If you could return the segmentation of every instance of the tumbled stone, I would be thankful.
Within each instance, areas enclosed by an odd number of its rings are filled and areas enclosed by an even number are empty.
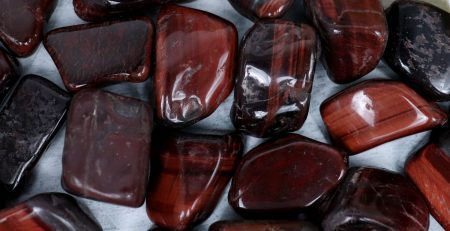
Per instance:
[[[428,231],[429,219],[429,212],[425,202],[421,194],[408,179],[401,175],[385,170],[359,167],[350,169],[335,195],[330,206],[327,214],[322,222],[322,227],[324,231],[345,230],[395,230],[400,231],[418,230]]]
[[[428,102],[402,82],[387,80],[370,80],[358,84],[342,91],[331,97],[322,103],[320,111],[323,120],[331,137],[335,143],[343,147],[352,153],[356,154],[393,140],[410,135],[428,130],[447,123],[447,115],[436,104]]]
[[[135,99],[117,95],[99,90],[88,89],[79,92],[74,97],[69,110],[64,149],[63,154],[63,164],[62,185],[65,190],[76,195],[107,202],[134,207],[138,207],[144,203],[149,173],[150,143],[152,127],[152,108],[148,103]]]
[[[348,159],[345,153],[329,145],[318,142],[296,134],[289,134],[260,145],[245,155],[234,176],[228,198],[230,204],[240,215],[249,216],[268,215],[277,216],[283,214],[287,215],[300,213],[313,206],[315,202],[320,201],[333,191],[344,176],[347,169]]]
[[[322,40],[323,63],[331,80],[337,83],[347,83],[359,79],[375,69],[381,58],[384,52],[388,38],[388,29],[386,20],[382,6],[378,0],[361,0],[357,1],[339,0],[304,0],[309,10],[314,22],[320,33]]]
[[[450,13],[444,11],[427,3],[407,0],[408,1],[397,1],[391,6],[387,12],[387,17],[390,31],[390,35],[384,58],[387,64],[404,79],[412,84],[431,99],[441,101],[446,101],[450,100],[450,34],[449,26],[450,18]]]
[[[281,221],[271,220],[265,220],[251,221],[247,220],[245,221],[220,221],[215,223],[210,226],[209,231],[318,231],[319,229],[310,223],[302,221],[287,221],[279,220]]]
[[[42,39],[43,31],[46,23],[53,11],[57,2],[56,0],[2,0],[0,10],[0,39],[6,47],[16,55],[22,57],[31,55],[35,51]]]
[[[228,0],[238,12],[252,20],[256,20],[264,18],[277,18],[283,16],[286,12],[292,5],[294,2],[294,0]]]
[[[314,75],[317,55],[317,38],[313,28],[305,24],[298,25],[291,22],[279,20],[272,20],[268,21],[260,21],[254,25],[247,34],[240,51],[240,61],[236,86],[234,103],[232,107],[231,117],[234,124],[237,129],[254,136],[265,137],[288,131],[295,131],[300,129],[306,119],[309,109],[310,97]]]
[[[73,0],[74,9],[77,15],[84,20],[89,21],[98,21],[116,17],[129,16],[130,14],[143,13],[148,9],[153,6],[154,6],[168,2],[172,0]]]
[[[428,203],[431,213],[446,230],[450,230],[450,177],[450,130],[442,130],[433,135],[433,139],[431,143],[427,145],[408,161],[405,167],[406,172],[410,178],[420,190]]]
[[[23,78],[13,92],[11,96],[2,106],[0,113],[0,191],[13,192],[21,185],[36,163],[59,128],[64,122],[64,117],[71,97],[65,92],[49,81],[41,77],[31,75]]]
[[[5,231],[50,231],[54,230],[63,231],[81,230],[88,231],[100,231],[102,229],[95,219],[91,216],[89,212],[80,206],[74,198],[66,194],[58,193],[46,193],[37,195],[22,203],[14,207],[8,209],[0,210],[0,230]]]
[[[9,55],[7,52],[0,48],[0,101],[2,101],[10,90],[19,79],[20,75],[20,66],[17,60]]]
[[[76,92],[85,87],[91,87],[101,85],[108,83],[115,83],[124,81],[135,82],[141,82],[146,80],[149,75],[151,63],[151,57],[154,29],[150,18],[142,17],[142,18],[119,21],[115,21],[78,25],[55,29],[47,34],[44,40],[44,45],[54,61],[65,85],[68,90],[72,92]]]
[[[154,91],[156,102],[156,113],[158,119],[166,125],[174,127],[184,127],[192,124],[212,114],[231,92],[234,84],[234,69],[237,44],[237,32],[233,24],[209,13],[170,4],[162,7],[157,20],[156,65],[156,70],[154,82]]]
[[[170,133],[156,132],[152,148],[152,172],[147,199],[147,212],[151,220],[158,226],[171,230],[186,230],[208,218],[216,206],[236,167],[242,151],[243,145],[241,136],[234,134],[222,136],[218,135],[199,135],[183,133]]]

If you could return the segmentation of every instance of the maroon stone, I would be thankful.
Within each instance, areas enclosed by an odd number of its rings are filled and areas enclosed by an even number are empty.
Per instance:
[[[74,230],[97,231],[102,231],[101,227],[90,214],[81,207],[74,198],[68,195],[60,193],[47,193],[43,194],[40,194],[14,207],[0,211],[0,231],[53,231]]]
[[[236,171],[228,197],[229,203],[236,211],[245,216],[266,215],[277,216],[283,214],[295,214],[305,210],[324,198],[333,190],[342,179],[347,169],[348,160],[346,154],[329,145],[318,142],[296,134],[291,134],[273,140],[259,146],[252,150],[246,155]]]
[[[186,230],[208,218],[218,202],[236,167],[242,151],[243,145],[241,136],[235,134],[222,136],[214,135],[198,135],[182,133],[177,134],[156,132],[154,144],[152,148],[152,172],[147,200],[147,211],[151,220],[160,227],[172,230]]]
[[[3,101],[4,98],[14,84],[18,81],[20,74],[20,66],[17,60],[9,55],[7,52],[0,48],[0,101]]]
[[[382,5],[379,0],[305,0],[313,20],[321,35],[323,48],[323,63],[327,71],[330,78],[337,83],[346,83],[351,82],[360,78],[367,74],[375,68],[379,62],[385,49],[388,38],[388,28]]]
[[[429,212],[427,206],[420,193],[408,179],[401,175],[380,169],[364,168],[350,168],[345,179],[342,183],[332,201],[328,211],[322,223],[323,231],[334,230],[395,230],[400,231],[418,230],[428,231],[429,217]]]
[[[8,49],[18,56],[22,57],[31,55],[38,46],[41,41],[44,27],[47,21],[50,17],[55,7],[57,0],[2,0],[0,10],[0,39]]]
[[[149,173],[150,144],[152,125],[152,109],[148,103],[138,100],[98,90],[89,89],[77,93],[74,97],[69,111],[63,157],[63,169],[62,182],[64,189],[71,193],[93,199],[127,206],[138,207],[144,202]]]
[[[78,91],[84,87],[95,86],[110,83],[125,81],[136,82],[140,82],[144,81],[148,78],[151,64],[151,54],[154,30],[151,19],[143,17],[143,18],[121,21],[116,21],[78,25],[55,29],[47,34],[44,43],[45,46],[55,63],[61,75],[63,81],[67,89],[72,92]]]
[[[318,231],[319,229],[310,223],[302,221],[285,221],[279,220],[281,221],[271,220],[268,221],[264,220],[259,220],[257,221],[221,221],[217,222],[210,226],[209,231]]]
[[[235,92],[235,98],[231,114],[232,121],[237,129],[254,136],[265,137],[288,131],[295,131],[301,128],[306,118],[308,113],[317,55],[317,41],[316,34],[313,28],[305,24],[298,25],[291,22],[279,20],[257,22],[246,36],[241,47],[239,72]]]
[[[156,100],[156,106],[157,118],[168,126],[179,127],[188,126],[206,117],[215,111],[221,102],[225,100],[232,90],[234,82],[234,68],[237,45],[237,32],[233,24],[209,13],[170,4],[161,9],[157,22],[156,69],[154,87],[154,92]]]
[[[250,19],[255,20],[262,18],[277,18],[282,16],[291,6],[294,2],[294,0],[228,0],[235,8],[239,12]]]
[[[64,91],[49,81],[41,77],[31,75],[24,77],[13,91],[8,99],[2,103],[0,113],[0,191],[12,192],[16,191],[28,175],[50,142],[53,136],[64,122],[66,111],[71,97]]]

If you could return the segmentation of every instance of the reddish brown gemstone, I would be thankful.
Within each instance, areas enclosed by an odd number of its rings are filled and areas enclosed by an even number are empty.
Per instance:
[[[400,82],[385,80],[369,80],[349,88],[331,97],[321,105],[321,114],[324,122],[333,140],[354,154],[359,153],[374,147],[393,140],[416,133],[428,130],[443,124],[447,121],[447,116],[436,104],[428,102],[406,85]]]
[[[347,83],[360,78],[367,74],[375,68],[379,62],[385,49],[388,37],[388,28],[382,5],[378,0],[360,0],[356,1],[340,0],[305,0],[314,22],[320,33],[322,38],[323,52],[323,63],[331,79],[337,83]]]
[[[171,1],[169,0],[73,0],[74,9],[78,16],[84,20],[89,21],[95,21],[132,14],[136,14],[136,12],[143,13],[147,9],[154,5],[162,4]]]
[[[253,20],[257,20],[259,18],[277,18],[282,16],[291,6],[294,2],[294,0],[229,0],[230,3],[241,13],[245,16]]]
[[[206,219],[214,209],[238,162],[243,145],[240,135],[230,135],[222,136],[212,135],[176,134],[161,134],[157,132],[152,150],[152,176],[150,180],[149,193],[147,199],[147,211],[150,218],[156,225],[172,230],[184,230]]]
[[[44,27],[46,23],[53,11],[57,1],[53,0],[2,0],[0,10],[0,39],[8,49],[12,51],[17,56],[23,57],[24,56],[28,56],[32,54],[38,46],[41,41]]]
[[[303,124],[308,113],[313,80],[314,76],[317,47],[317,41],[314,29],[305,24],[298,25],[291,22],[279,20],[259,21],[247,34],[240,52],[240,62],[238,78],[235,90],[235,100],[232,108],[231,117],[234,124],[237,129],[254,136],[263,137],[274,135],[282,132],[298,130]]]
[[[435,136],[436,140],[423,148],[408,162],[405,168],[408,175],[420,190],[427,200],[430,210],[433,215],[446,230],[450,230],[450,147],[450,130],[438,132],[440,133]]]
[[[89,215],[89,211],[83,211],[74,198],[68,195],[60,193],[47,193],[45,194],[40,194],[14,207],[0,211],[0,231],[41,231],[64,230],[86,230],[93,231],[102,230],[96,221]]]
[[[156,68],[154,88],[156,103],[157,118],[167,125],[178,127],[190,125],[210,115],[231,92],[234,84],[234,66],[237,43],[237,33],[234,25],[214,15],[201,11],[170,4],[161,9],[157,22],[157,33]]]
[[[127,206],[138,207],[144,202],[149,173],[150,144],[152,124],[152,109],[148,103],[138,100],[98,90],[89,89],[80,92],[75,95],[69,110],[63,158],[63,168],[62,183],[64,188],[71,193],[93,199]]]
[[[269,221],[260,220],[258,221],[221,221],[217,222],[210,226],[209,231],[318,231],[319,229],[313,225],[307,222],[301,221],[277,221],[273,220]]]
[[[55,63],[60,73],[66,87],[70,92],[75,92],[84,87],[94,86],[109,83],[124,81],[137,82],[141,82],[147,79],[149,74],[151,62],[150,63],[153,37],[153,27],[151,19],[147,18],[138,19],[123,21],[115,21],[100,23],[79,25],[56,29],[48,33],[44,41],[45,46]]]
[[[0,48],[0,101],[2,101],[12,86],[16,83],[19,78],[20,74],[20,67],[18,61],[5,52],[4,50]]]
[[[324,231],[345,230],[385,230],[408,231],[412,230],[423,231],[428,230],[429,220],[429,212],[427,206],[420,193],[408,179],[398,174],[378,169],[366,168],[351,168],[335,195],[327,214],[322,222],[322,227]]]
[[[288,214],[301,212],[311,207],[314,203],[323,199],[333,190],[342,179],[347,169],[347,155],[331,146],[294,134],[289,135],[270,141],[255,148],[246,155],[236,171],[228,197],[230,205],[239,213],[247,216],[265,214],[279,215],[284,213]]]

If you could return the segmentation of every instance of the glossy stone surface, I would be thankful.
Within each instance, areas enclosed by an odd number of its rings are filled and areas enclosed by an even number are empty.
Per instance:
[[[53,136],[64,121],[64,117],[71,97],[65,92],[49,81],[41,77],[35,76],[25,76],[14,90],[11,97],[1,105],[0,116],[0,189],[9,192],[15,191],[24,180],[47,147]]]
[[[389,23],[390,35],[388,44],[385,55],[386,63],[396,72],[407,81],[412,83],[419,90],[433,100],[446,101],[450,100],[450,31],[449,27],[450,23],[450,13],[444,11],[434,6],[421,2],[407,0],[395,2],[387,12],[387,18]]]
[[[140,13],[142,14],[147,9],[149,9],[153,6],[171,1],[172,0],[73,0],[74,9],[77,15],[84,20],[89,21],[99,21],[117,17],[126,16],[133,14]]]
[[[151,19],[143,17],[138,19],[133,19],[122,21],[113,21],[72,26],[55,29],[47,34],[44,41],[44,45],[54,61],[61,75],[63,81],[67,89],[72,92],[76,92],[85,87],[91,87],[105,84],[125,81],[134,82],[140,82],[144,81],[148,78],[150,70],[153,38],[154,31]]]
[[[6,95],[18,80],[20,76],[20,65],[16,59],[10,56],[7,52],[0,48],[0,102],[1,100],[2,102]]]
[[[333,141],[346,149],[352,153],[356,154],[393,140],[410,135],[432,129],[437,126],[445,124],[447,120],[447,115],[436,104],[428,102],[402,82],[386,80],[369,80],[346,89],[323,102],[320,110],[322,118]]]
[[[93,231],[98,231],[102,230],[94,218],[89,215],[89,211],[82,209],[74,198],[66,194],[58,193],[47,193],[37,195],[22,203],[12,208],[0,210],[0,231],[50,231],[54,230],[63,231],[72,231],[76,230]]]
[[[152,148],[152,171],[147,202],[147,212],[151,220],[160,227],[172,230],[186,230],[208,218],[218,202],[236,167],[242,151],[243,145],[241,136],[233,134],[224,136],[214,135],[198,135],[183,133],[173,133],[155,132],[154,140]]]
[[[157,118],[165,124],[174,127],[182,127],[190,125],[206,117],[214,112],[221,102],[225,100],[232,90],[234,82],[234,69],[237,44],[237,33],[234,25],[214,15],[202,11],[169,4],[162,8],[157,19],[156,70],[154,84]]]
[[[301,221],[286,221],[266,220],[252,221],[246,220],[248,221],[220,221],[215,223],[210,226],[209,231],[318,231],[319,229],[313,225],[307,222]]]
[[[407,231],[411,230],[424,231],[428,230],[429,220],[429,212],[426,204],[421,194],[408,179],[401,175],[381,169],[365,168],[351,168],[335,195],[327,214],[322,222],[322,227],[324,231],[339,230],[388,230]]]
[[[347,169],[348,160],[346,154],[331,146],[294,134],[290,134],[283,137],[272,140],[257,147],[245,155],[234,176],[228,198],[230,205],[239,213],[244,216],[265,215],[295,214],[303,211],[327,196],[338,184],[342,179]]]
[[[323,63],[331,80],[337,83],[346,83],[351,82],[360,78],[372,71],[378,64],[384,52],[388,38],[388,28],[382,5],[378,0],[354,0],[350,1],[346,0],[305,0],[311,16],[320,33],[322,40]]]
[[[450,130],[443,130],[434,135],[432,142],[423,148],[414,156],[409,160],[405,167],[406,172],[410,178],[420,190],[427,201],[432,214],[444,228],[446,230],[450,230],[450,149]]]
[[[241,131],[254,136],[265,137],[288,131],[296,131],[303,125],[308,113],[317,55],[317,38],[313,28],[305,24],[298,25],[291,22],[279,20],[272,20],[268,21],[259,21],[250,30],[243,41],[240,52],[240,60],[237,81],[235,89],[235,98],[232,108],[231,117],[235,127]]]
[[[277,18],[283,16],[286,12],[292,5],[294,2],[294,0],[229,0],[233,7],[242,14],[250,19],[255,20],[265,18]]]
[[[135,99],[117,95],[99,90],[89,89],[78,92],[74,97],[69,110],[64,149],[63,154],[63,167],[62,184],[65,190],[71,193],[96,200],[134,207],[138,207],[144,203],[149,173],[150,143],[152,127],[152,109],[149,103]]]
[[[7,48],[17,56],[24,57],[32,54],[38,46],[41,41],[46,22],[50,17],[58,0],[2,0],[0,10],[0,39]]]

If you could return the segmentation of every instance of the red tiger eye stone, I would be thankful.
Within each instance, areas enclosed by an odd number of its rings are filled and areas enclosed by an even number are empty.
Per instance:
[[[393,140],[410,135],[432,129],[437,126],[445,124],[447,120],[447,115],[436,104],[428,102],[402,82],[386,80],[369,80],[348,88],[326,100],[321,106],[321,115],[330,135],[335,142],[345,148],[352,153],[356,154]]]
[[[57,2],[56,0],[2,0],[0,8],[0,39],[6,47],[16,55],[22,57],[31,55],[38,46],[41,41],[45,24],[51,15]]]
[[[378,0],[305,0],[315,24],[319,31],[322,38],[323,54],[323,63],[331,80],[337,83],[346,83],[351,82],[360,78],[372,71],[376,67],[383,55],[388,39],[388,30],[387,23],[383,8],[381,4]]]
[[[228,0],[236,9],[238,11],[250,19],[255,20],[263,18],[277,18],[282,16],[291,6],[294,2],[294,0]]]
[[[169,4],[162,7],[157,20],[156,65],[156,70],[154,84],[157,118],[167,125],[175,127],[182,127],[190,125],[206,117],[215,111],[221,102],[225,100],[232,90],[234,83],[234,69],[237,44],[237,32],[233,24],[209,13],[197,10]]]
[[[210,226],[209,231],[318,231],[319,229],[313,225],[307,222],[301,221],[284,221],[282,220],[278,221],[272,220],[264,221],[266,220],[251,221],[247,220],[245,221],[220,221],[215,223]]]

